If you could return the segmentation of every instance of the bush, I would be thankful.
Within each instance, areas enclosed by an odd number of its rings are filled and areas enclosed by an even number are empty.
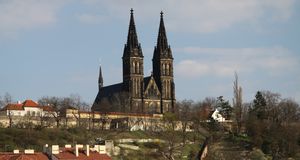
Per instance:
[[[251,151],[249,155],[251,160],[267,160],[267,158],[265,158],[265,156],[263,152],[259,149],[253,149],[255,150]]]
[[[148,148],[159,148],[159,146],[160,148],[159,143],[151,142],[146,142],[148,143],[144,143],[144,146]]]

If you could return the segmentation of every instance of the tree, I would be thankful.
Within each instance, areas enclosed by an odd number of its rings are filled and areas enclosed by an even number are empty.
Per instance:
[[[238,81],[238,76],[236,72],[235,74],[235,78],[233,87],[234,95],[233,102],[234,114],[237,126],[237,128],[236,133],[239,134],[241,130],[242,124],[242,108],[243,110],[242,103],[242,88],[243,87],[239,86]]]
[[[181,152],[179,150],[181,147],[181,145],[176,142],[176,134],[178,134],[176,131],[177,122],[178,120],[177,116],[173,113],[165,113],[163,119],[164,127],[164,131],[158,132],[157,133],[166,141],[166,145],[168,145],[161,148],[160,147],[160,151],[164,158],[168,159],[169,160],[173,160],[175,159],[174,156],[177,152]]]
[[[255,146],[261,149],[264,153],[272,155],[272,159],[283,159],[287,157],[295,154],[299,148],[299,144],[296,143],[299,141],[300,133],[300,126],[298,125],[300,117],[300,110],[298,104],[292,100],[288,99],[281,99],[280,94],[267,91],[262,92],[257,92],[253,101],[253,105],[249,112],[249,114],[246,127],[247,127],[247,134],[251,137],[253,142]]]
[[[59,128],[60,126],[61,118],[62,120],[61,113],[61,103],[60,98],[56,97],[52,96],[54,97],[49,97],[45,96],[45,97],[40,98],[38,101],[39,104],[44,106],[49,105],[53,108],[53,111],[51,113],[52,117],[54,118],[56,123],[56,127]]]
[[[108,98],[104,98],[100,103],[101,109],[101,116],[99,120],[94,119],[94,121],[99,121],[101,124],[101,130],[104,130],[106,125],[108,124],[110,120],[109,121],[108,114],[112,107],[110,102],[106,99]]]
[[[258,90],[255,96],[255,99],[253,101],[253,106],[251,111],[255,113],[256,117],[260,120],[265,119],[266,117],[266,101],[261,92],[259,91]]]
[[[0,109],[11,103],[12,103],[13,99],[11,95],[10,95],[7,91],[3,97],[0,96]]]
[[[220,113],[226,118],[224,119],[231,119],[233,111],[233,109],[229,103],[229,101],[225,101],[223,98],[223,96],[219,96],[217,99],[217,108],[220,109]]]
[[[6,92],[3,98],[0,96],[0,109],[6,106],[11,103],[12,103],[13,100],[11,99],[13,99],[11,95],[10,94]],[[13,122],[13,116],[11,111],[9,110],[7,110],[8,113],[7,114],[9,121],[9,126],[11,129]]]
[[[111,97],[110,101],[111,105],[111,111],[127,113],[130,112],[137,112],[137,110],[132,110],[131,106],[130,108],[130,104],[129,93],[127,92],[118,92],[120,93],[116,93]]]
[[[184,100],[182,101],[177,103],[178,112],[176,113],[180,124],[181,126],[182,142],[185,146],[186,141],[187,131],[188,126],[190,123],[192,119],[191,108],[193,101],[191,100]]]

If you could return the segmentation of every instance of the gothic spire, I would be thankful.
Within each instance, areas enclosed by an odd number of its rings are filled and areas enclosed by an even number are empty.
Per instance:
[[[163,51],[168,48],[168,44],[167,39],[166,32],[164,24],[163,16],[163,12],[161,10],[160,23],[158,35],[157,42],[157,48]]]
[[[101,66],[100,64],[99,77],[98,81],[99,89],[100,90],[103,86],[103,79]]]
[[[133,9],[131,9],[130,12],[131,12],[130,14],[129,31],[128,29],[127,43],[125,45],[123,56],[123,57],[138,56],[143,56],[142,51],[140,45],[138,41],[135,25],[133,13]]]
[[[168,44],[166,33],[166,30],[164,24],[163,13],[161,10],[160,15],[160,22],[158,34],[156,48],[155,46],[154,57],[152,58],[165,57],[172,58],[172,55],[170,47]]]
[[[130,15],[131,14],[130,18],[129,27],[127,41],[127,46],[131,49],[140,47],[139,46],[139,45],[136,31],[134,19],[133,13],[133,9],[129,10],[131,11]]]

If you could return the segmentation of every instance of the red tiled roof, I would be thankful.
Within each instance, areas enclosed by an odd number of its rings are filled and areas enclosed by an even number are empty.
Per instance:
[[[26,100],[23,102],[23,106],[26,107],[36,107],[39,105],[37,103],[32,100]]]
[[[40,106],[41,109],[43,109],[43,111],[54,111],[53,107],[49,106]]]
[[[48,157],[44,154],[40,152],[39,152],[32,154],[26,154],[22,153],[16,154],[9,152],[3,152],[5,153],[0,153],[0,160],[48,160]]]
[[[102,114],[111,115],[117,115],[132,116],[138,116],[149,117],[153,117],[153,114],[141,113],[130,113],[116,112],[105,112],[107,113],[103,112],[95,111],[94,113]]]
[[[71,160],[69,159],[76,160],[99,160],[97,159],[102,160],[111,160],[113,159],[106,154],[101,154],[95,151],[91,151],[89,152],[89,156],[88,156],[81,150],[79,150],[79,154],[77,158],[76,155],[75,155],[73,150],[71,149],[66,149],[64,150],[58,154],[54,154],[55,157],[60,160]]]
[[[2,110],[23,110],[23,104],[9,104],[5,106]]]
[[[35,102],[32,100],[26,100],[21,104],[10,104],[6,105],[3,109],[1,109],[2,111],[7,110],[24,110],[24,107],[29,107],[40,108],[44,110],[45,111],[54,111],[54,109],[50,106],[40,106]]]

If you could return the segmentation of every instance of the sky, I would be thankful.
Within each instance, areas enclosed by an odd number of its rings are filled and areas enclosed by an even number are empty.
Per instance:
[[[222,96],[231,102],[233,97],[233,89],[234,73],[238,72],[239,84],[243,90],[243,102],[252,102],[257,91],[266,90],[281,94],[283,98],[290,98],[300,103],[300,1],[294,0],[193,0],[186,1],[180,0],[52,0],[0,0],[0,97],[7,93],[12,95],[14,100],[38,99],[44,96],[55,96],[64,97],[74,94],[80,95],[84,101],[92,104],[98,91],[97,84],[100,64],[101,64],[105,86],[122,82],[122,57],[124,46],[126,42],[131,8],[133,7],[138,39],[141,44],[144,56],[145,76],[151,75],[152,66],[152,56],[157,37],[160,17],[160,12],[164,11],[164,20],[169,43],[173,51],[176,94],[176,100],[190,99],[200,101],[207,97],[215,97]]]

